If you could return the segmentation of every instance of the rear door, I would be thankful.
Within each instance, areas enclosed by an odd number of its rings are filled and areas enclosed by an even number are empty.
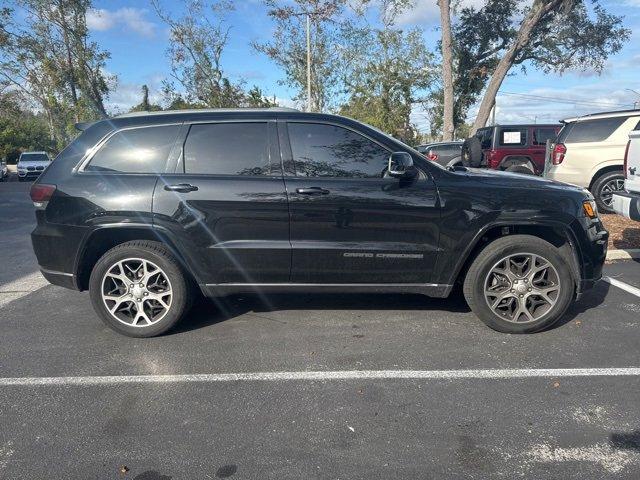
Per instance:
[[[415,180],[407,181],[389,177],[385,174],[391,150],[373,138],[345,126],[324,122],[290,122],[278,124],[283,133],[283,153],[287,172],[285,176],[291,215],[292,272],[291,281],[295,283],[328,284],[369,284],[428,283],[435,265],[438,241],[439,206],[436,188],[432,179],[423,172]],[[413,162],[424,162],[416,156]]]
[[[190,262],[197,271],[200,281],[207,284],[252,284],[288,282],[290,271],[289,215],[278,147],[275,121],[216,121],[187,125],[180,143],[179,161],[174,173],[164,175],[155,192],[153,205],[154,223],[180,243]]]

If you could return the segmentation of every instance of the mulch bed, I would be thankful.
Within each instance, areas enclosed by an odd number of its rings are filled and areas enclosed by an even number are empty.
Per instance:
[[[600,214],[605,227],[608,231],[610,235],[609,240],[609,249],[640,249],[640,223],[615,214]]]

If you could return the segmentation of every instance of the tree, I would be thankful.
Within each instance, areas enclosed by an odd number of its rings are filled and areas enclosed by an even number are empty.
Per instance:
[[[467,8],[462,10],[459,22],[455,29],[454,41],[459,73],[456,78],[464,78],[468,71],[469,77],[456,87],[456,94],[465,97],[465,103],[475,99],[486,86],[474,124],[474,131],[485,125],[499,89],[508,73],[514,65],[531,66],[546,72],[562,73],[568,70],[591,70],[600,74],[609,55],[618,52],[629,37],[630,31],[622,26],[622,18],[606,12],[597,0],[536,0],[528,7],[520,0],[488,0],[481,9]]]
[[[141,102],[130,109],[130,111],[159,111],[163,108],[159,105],[150,103],[149,98],[149,89],[147,85],[143,85],[141,89],[143,94],[143,97]]]
[[[20,25],[16,20],[20,16],[8,8],[0,9],[0,83],[21,92],[34,106],[42,111],[47,120],[50,137],[61,149],[74,133],[73,122],[80,120],[92,120],[106,115],[104,101],[114,80],[104,74],[105,61],[110,56],[89,40],[85,14],[90,6],[90,0],[15,0],[25,19]]]
[[[221,62],[221,58],[228,41],[229,28],[225,26],[225,17],[233,8],[232,2],[225,0],[214,1],[207,11],[204,0],[184,0],[186,14],[181,19],[162,10],[158,0],[151,0],[158,15],[170,28],[170,45],[167,51],[170,59],[172,79],[179,84],[181,91],[170,81],[165,83],[165,92],[170,101],[184,98],[187,103],[214,108],[240,107],[244,98],[243,84],[233,81],[225,75]]]
[[[451,29],[451,22],[450,18],[451,10],[450,0],[439,0],[441,31],[442,72],[443,96],[443,141],[449,141],[453,140],[454,130],[454,97],[453,74],[453,45]]]
[[[416,137],[416,130],[411,123],[410,116],[413,105],[422,100],[433,79],[432,68],[432,55],[423,48],[422,31],[417,28],[406,33],[387,24],[380,29],[373,29],[367,26],[358,28],[353,26],[345,36],[348,54],[345,63],[352,65],[344,79],[346,92],[349,96],[347,103],[341,106],[340,113],[372,125],[408,143],[412,143]]]
[[[282,83],[294,88],[297,92],[293,100],[302,102],[307,99],[307,58],[306,35],[306,16],[309,15],[311,27],[311,110],[321,112],[332,106],[335,102],[339,88],[340,72],[340,49],[336,40],[340,26],[336,19],[343,10],[345,0],[294,0],[292,5],[282,6],[278,0],[264,0],[265,5],[269,8],[269,16],[276,21],[276,28],[270,42],[252,44],[256,50],[266,55],[285,71],[285,79]]]

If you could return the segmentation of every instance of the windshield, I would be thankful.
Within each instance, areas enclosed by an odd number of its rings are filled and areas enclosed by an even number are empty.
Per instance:
[[[50,160],[48,156],[44,153],[30,153],[26,154],[22,154],[19,161],[22,162],[49,162]]]

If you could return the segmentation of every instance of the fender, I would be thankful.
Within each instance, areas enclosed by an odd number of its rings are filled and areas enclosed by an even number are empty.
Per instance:
[[[510,234],[514,228],[528,228],[545,227],[562,232],[568,240],[572,253],[572,268],[574,276],[578,285],[580,285],[580,273],[582,269],[582,253],[576,240],[575,235],[570,226],[563,222],[547,219],[547,220],[534,222],[528,221],[498,221],[489,223],[481,228],[475,235],[472,240],[459,257],[449,275],[443,282],[450,285],[454,284],[465,267],[466,267],[472,262],[482,243],[482,238],[489,232],[498,232],[495,238]],[[506,233],[501,232],[503,228],[508,230]]]

